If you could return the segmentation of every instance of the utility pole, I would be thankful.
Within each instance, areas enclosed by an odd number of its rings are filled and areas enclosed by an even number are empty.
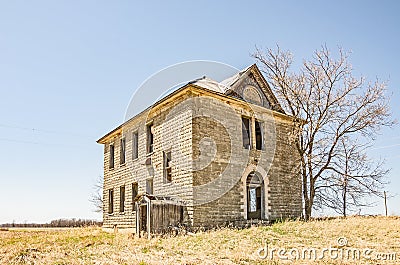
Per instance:
[[[387,216],[388,215],[387,212],[387,200],[386,191],[384,191],[384,196],[385,210],[385,215]]]

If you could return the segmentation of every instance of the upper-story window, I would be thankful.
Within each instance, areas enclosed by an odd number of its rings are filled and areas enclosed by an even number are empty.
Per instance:
[[[171,151],[167,151],[169,152],[163,152],[163,173],[165,182],[171,182],[172,180],[172,173],[171,156]]]
[[[138,133],[137,131],[132,134],[132,159],[134,159],[138,158]]]
[[[250,149],[251,145],[251,123],[249,118],[243,117],[242,118],[242,131],[243,147],[247,149]]]
[[[126,148],[126,142],[125,138],[122,138],[120,141],[120,164],[125,164],[125,160]]]
[[[109,146],[109,168],[111,168],[109,169],[114,168],[114,146],[115,145],[111,144]]]
[[[153,151],[154,145],[153,147],[154,139],[154,131],[153,133],[154,128],[153,124],[149,124],[148,126],[147,124],[147,153],[152,153]]]
[[[256,121],[255,122],[255,130],[256,148],[258,150],[262,150],[263,148],[263,139],[262,122]]]

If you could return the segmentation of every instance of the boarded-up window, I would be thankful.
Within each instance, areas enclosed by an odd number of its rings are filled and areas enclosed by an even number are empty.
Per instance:
[[[122,138],[120,141],[120,164],[124,164],[125,162],[125,158],[126,142],[125,138]]]
[[[243,117],[242,118],[242,131],[243,147],[247,149],[250,149],[251,145],[251,126],[250,119]]]
[[[171,151],[167,151],[169,152],[163,152],[163,165],[164,173],[163,171],[164,178],[164,182],[171,182],[172,180],[172,174],[171,157]]]
[[[114,168],[114,145],[112,144],[110,144],[109,149],[109,166],[110,170],[112,168]]]
[[[138,157],[138,133],[137,131],[133,133],[132,138],[132,159],[137,159]]]
[[[125,208],[125,186],[121,186],[120,189],[120,212],[124,212]]]
[[[262,127],[262,123],[257,121],[255,121],[255,131],[256,145],[256,149],[258,150],[262,150],[263,148],[263,144]]]
[[[108,192],[108,212],[109,214],[113,213],[113,209],[114,193],[113,189],[109,189]]]
[[[138,183],[132,183],[132,206],[134,210],[134,200],[137,195],[138,195]]]
[[[154,128],[153,124],[151,124],[147,126],[147,153],[152,153],[153,151],[154,145],[153,147],[154,139],[154,131],[153,133]]]
[[[153,194],[153,179],[151,178],[149,179],[147,179],[146,182],[146,192],[149,194]]]

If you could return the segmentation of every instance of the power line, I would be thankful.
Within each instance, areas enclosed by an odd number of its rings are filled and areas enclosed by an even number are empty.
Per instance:
[[[381,149],[390,148],[398,146],[400,146],[400,143],[397,144],[389,145],[377,147],[371,148],[371,150],[376,150]]]
[[[0,141],[11,142],[15,143],[28,144],[36,145],[49,146],[55,146],[72,147],[72,148],[79,147],[87,147],[87,145],[66,144],[58,144],[38,142],[29,141],[19,140],[7,138],[0,138]],[[94,146],[94,141],[93,144]]]
[[[92,136],[84,135],[77,133],[65,131],[58,131],[41,129],[35,128],[31,128],[20,126],[10,125],[4,124],[0,124],[0,127],[12,129],[15,129],[34,132],[41,132],[51,134],[56,134],[69,135],[77,137],[93,138]]]
[[[17,140],[5,138],[0,138],[0,141],[14,142],[18,143],[33,144],[40,144],[39,142],[25,141],[21,140]]]

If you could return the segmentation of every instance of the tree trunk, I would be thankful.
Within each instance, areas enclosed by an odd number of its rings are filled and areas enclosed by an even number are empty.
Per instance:
[[[308,221],[310,218],[311,213],[309,209],[310,208],[309,206],[310,204],[308,199],[304,199],[304,217],[305,221]]]
[[[310,203],[308,193],[307,180],[307,176],[304,170],[304,168],[302,174],[303,178],[303,182],[302,180],[303,187],[303,191],[304,209],[304,217],[305,221],[308,221],[310,219],[310,215],[311,215],[310,211],[308,210],[310,206]]]
[[[346,188],[347,190],[347,185],[345,184],[343,192],[343,216],[346,217],[346,194],[347,192]]]

